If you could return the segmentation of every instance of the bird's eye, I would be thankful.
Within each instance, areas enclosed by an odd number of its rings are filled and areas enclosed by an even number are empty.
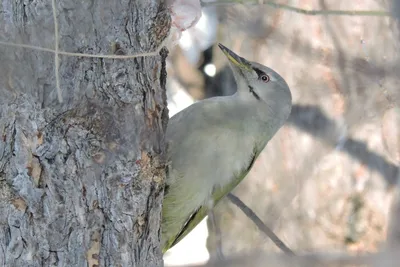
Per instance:
[[[266,74],[262,74],[260,77],[261,80],[266,83],[270,81],[270,77]]]

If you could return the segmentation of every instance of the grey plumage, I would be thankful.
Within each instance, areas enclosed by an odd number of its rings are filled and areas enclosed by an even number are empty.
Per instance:
[[[164,252],[177,243],[201,221],[207,213],[220,199],[234,188],[247,174],[253,162],[269,141],[284,123],[290,114],[291,106],[291,95],[289,87],[281,76],[273,70],[255,62],[250,62],[238,56],[224,46],[219,46],[229,59],[238,88],[237,93],[231,96],[210,98],[196,103],[183,110],[171,118],[167,127],[168,156],[170,163],[167,176],[166,191],[163,206],[162,237],[162,248]]]

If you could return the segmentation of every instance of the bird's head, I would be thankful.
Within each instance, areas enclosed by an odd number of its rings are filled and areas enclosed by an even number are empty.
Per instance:
[[[258,63],[249,61],[239,56],[226,47],[219,43],[219,46],[228,59],[236,81],[238,90],[237,94],[241,96],[253,98],[257,101],[263,101],[276,112],[286,117],[289,115],[291,108],[292,98],[290,89],[285,80],[276,72],[272,69]]]

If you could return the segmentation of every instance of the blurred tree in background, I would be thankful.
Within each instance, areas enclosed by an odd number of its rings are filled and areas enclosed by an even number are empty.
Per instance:
[[[389,13],[399,16],[400,12],[399,1],[338,1],[324,0],[280,1],[213,1],[203,1],[203,16],[197,25],[181,37],[179,45],[171,49],[170,80],[175,80],[177,85],[185,89],[194,101],[204,98],[219,95],[229,95],[235,93],[235,84],[226,60],[214,44],[220,42],[246,58],[274,68],[285,78],[292,90],[294,104],[291,116],[285,127],[274,137],[256,163],[251,173],[234,191],[290,248],[297,252],[339,251],[344,252],[374,252],[382,247],[386,239],[390,205],[394,198],[399,177],[400,150],[399,23]],[[216,207],[215,215],[220,234],[216,237],[212,230],[208,239],[208,247],[212,258],[220,241],[225,256],[262,249],[280,251],[246,216],[226,199]],[[196,39],[212,39],[206,48],[193,49]],[[369,11],[359,14],[341,15],[329,13],[333,10],[352,11]],[[289,10],[285,5],[315,12],[302,12]],[[276,9],[271,2],[284,5]],[[170,84],[169,90],[173,91],[178,86]],[[209,69],[211,65],[215,68],[215,73]],[[175,101],[169,104],[175,108]]]

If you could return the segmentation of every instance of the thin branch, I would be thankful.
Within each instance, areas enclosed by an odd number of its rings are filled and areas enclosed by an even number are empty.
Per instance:
[[[166,43],[167,39],[165,39],[155,51],[150,52],[146,52],[128,55],[116,55],[98,54],[94,54],[78,53],[61,51],[61,50],[57,51],[58,54],[67,56],[76,57],[96,58],[117,59],[131,59],[139,57],[156,56],[160,51]],[[8,46],[12,47],[29,49],[34,50],[45,52],[54,53],[56,53],[56,50],[42,47],[23,44],[14,43],[10,42],[0,41],[0,45]]]
[[[274,8],[278,8],[306,15],[322,15],[326,16],[330,15],[349,16],[375,16],[384,17],[393,15],[390,12],[378,10],[353,10],[355,11],[347,10],[309,10],[296,7],[288,5],[276,3],[272,1],[245,0],[223,0],[212,2],[205,1],[201,1],[202,6],[216,6],[220,5],[241,4],[262,4],[267,5]]]
[[[237,197],[231,193],[228,193],[227,198],[234,204],[243,211],[243,213],[255,223],[259,230],[265,233],[275,244],[278,247],[284,252],[289,255],[295,255],[295,254],[291,249],[287,247],[284,243],[272,230],[268,228],[256,214]]]
[[[55,52],[54,50],[55,57],[54,61],[55,65],[55,74],[56,86],[58,95],[58,99],[61,104],[63,102],[60,84],[59,71],[59,42],[58,25],[56,7],[55,0],[52,0],[52,7],[54,24],[54,28],[55,48]]]
[[[214,211],[212,208],[208,214],[212,227],[211,227],[214,232],[216,239],[216,259],[218,260],[222,260],[225,258],[223,254],[222,247],[222,237],[220,228],[218,224],[217,223]]]

